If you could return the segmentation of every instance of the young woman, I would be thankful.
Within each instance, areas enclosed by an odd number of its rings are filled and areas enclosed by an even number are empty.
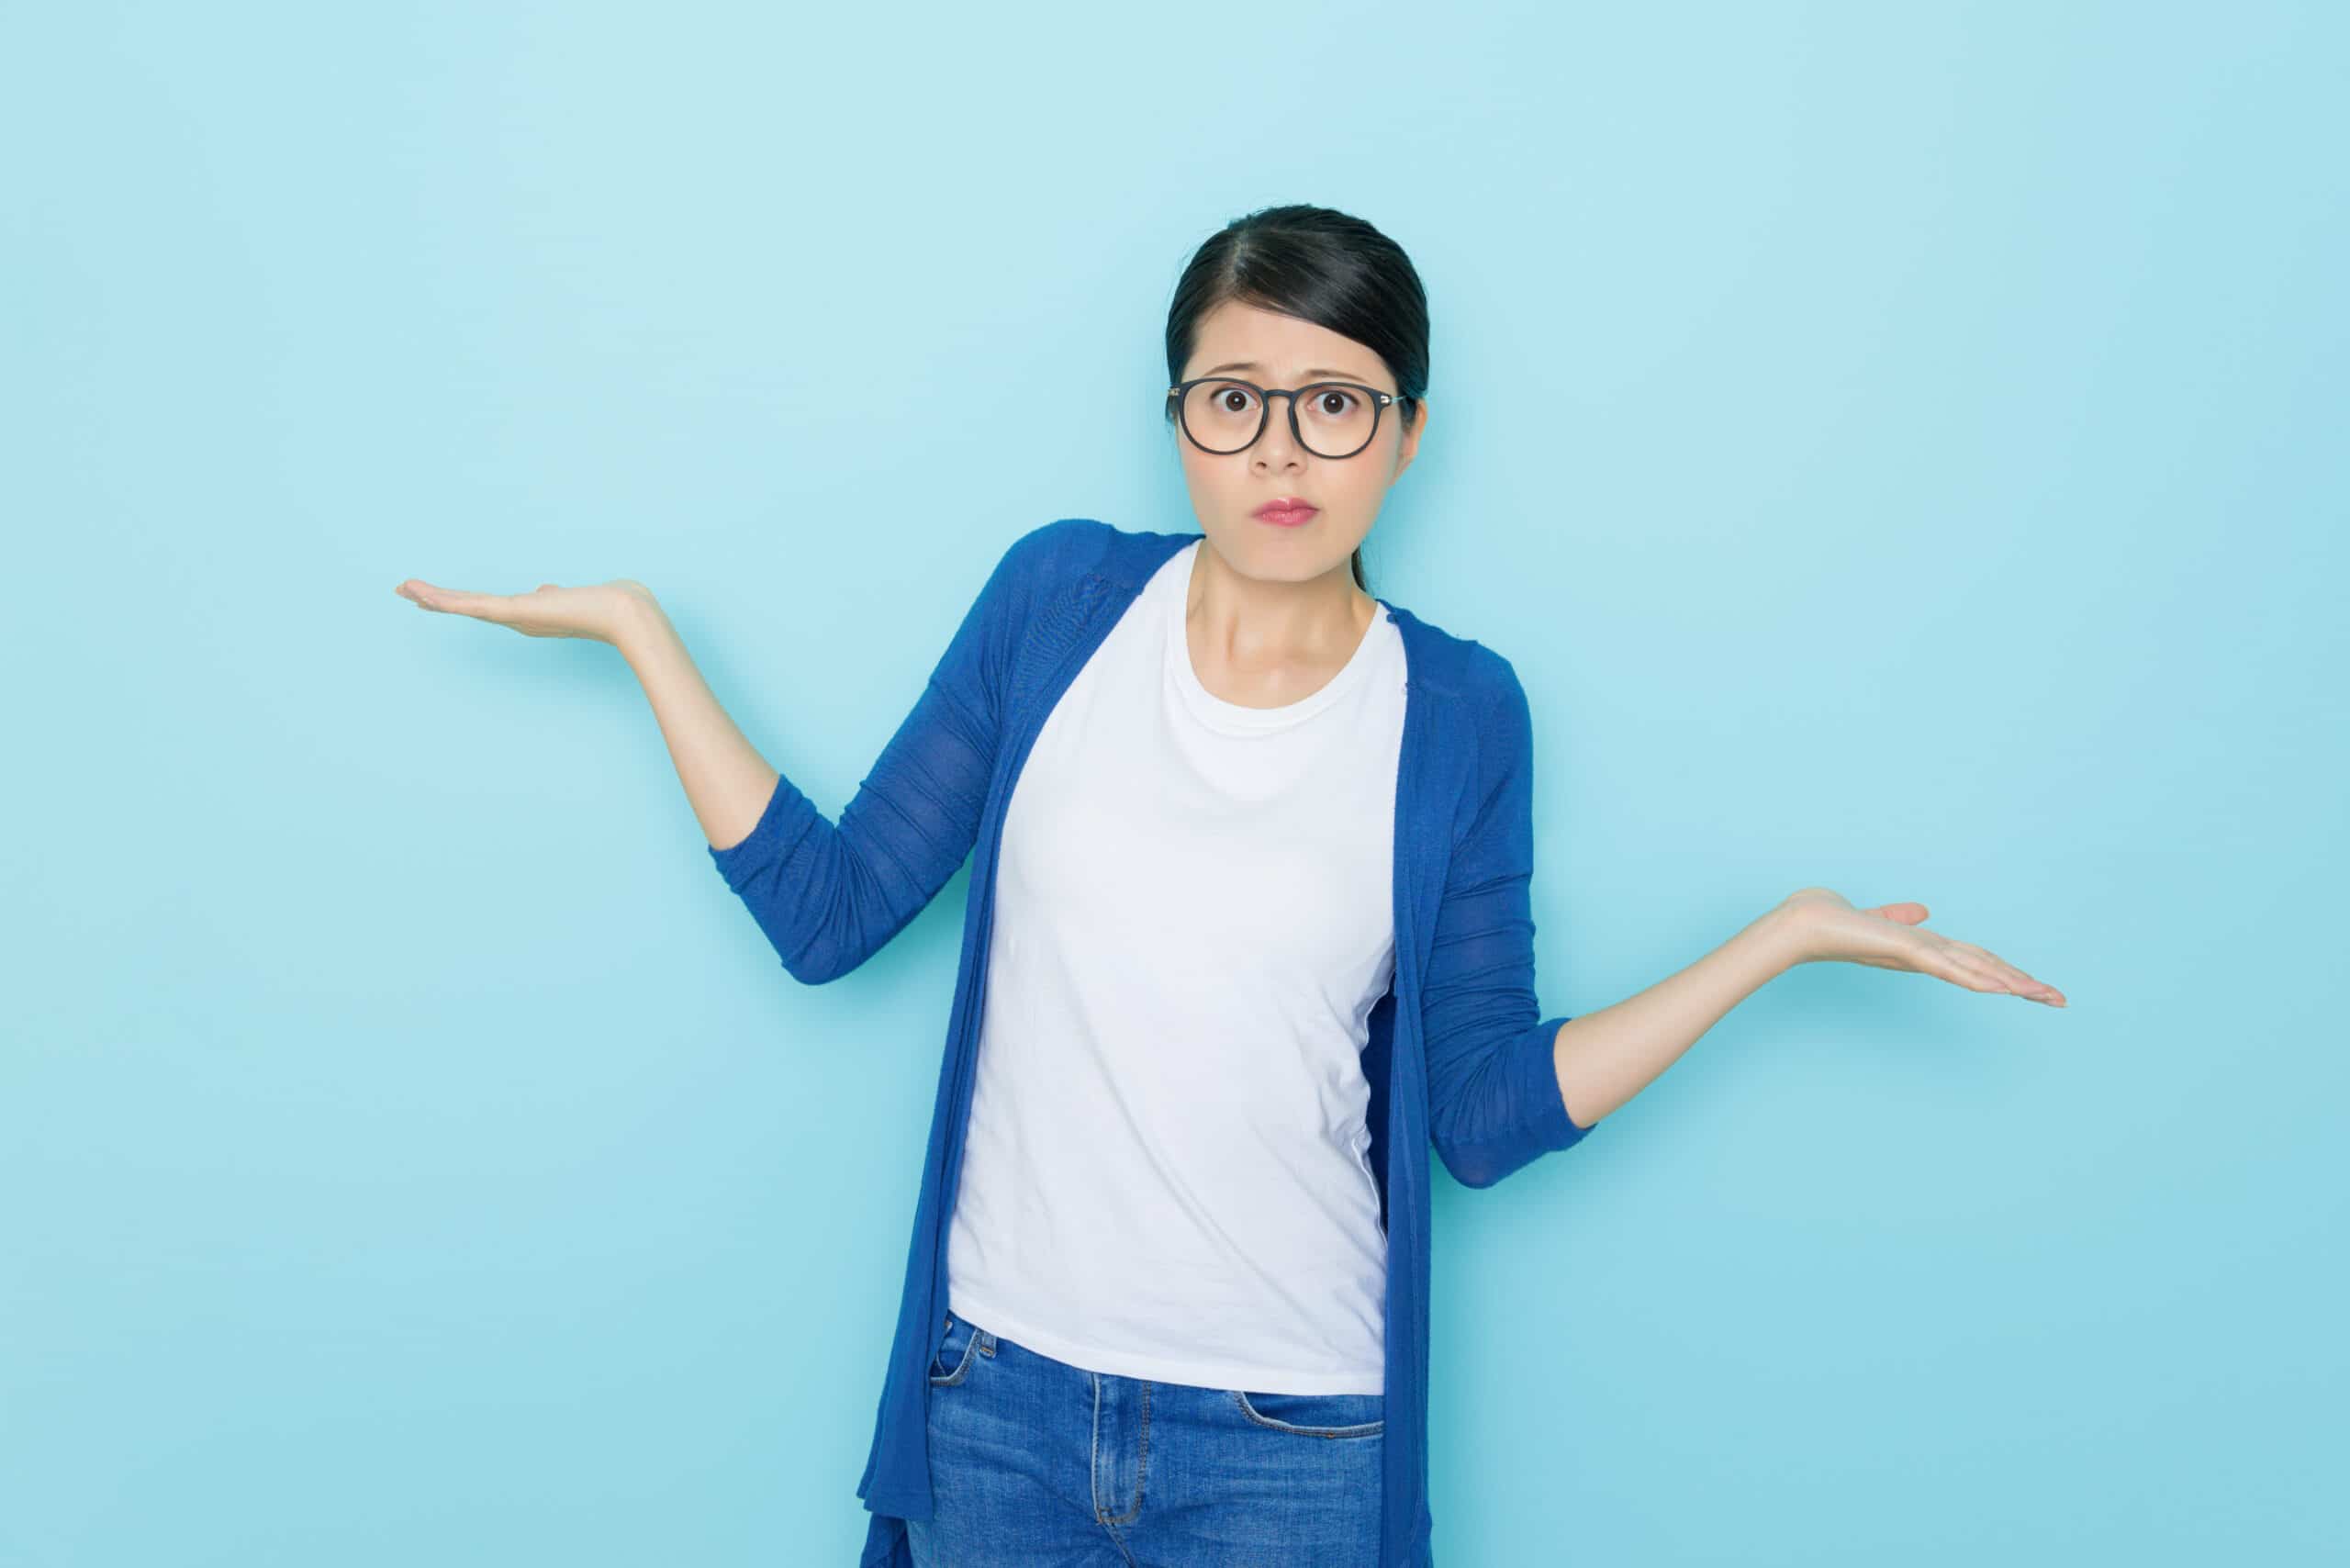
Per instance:
[[[1543,1018],[1533,991],[1531,717],[1509,661],[1366,591],[1359,547],[1427,432],[1428,325],[1422,286],[1404,252],[1367,222],[1317,207],[1257,211],[1207,240],[1181,277],[1167,322],[1167,412],[1200,532],[1143,532],[1069,518],[1026,532],[1005,552],[912,709],[835,823],[760,757],[711,695],[651,592],[632,579],[505,597],[400,584],[420,607],[617,646],[642,682],[717,867],[796,978],[813,985],[849,972],[891,938],[971,856],[963,947],[898,1324],[860,1494],[872,1515],[862,1568],[1024,1563],[1422,1565],[1430,1562],[1426,1444],[1431,1146],[1458,1181],[1480,1188],[1582,1138],[1769,978],[1801,961],[1857,961],[2062,1006],[2061,995],[1982,948],[1925,930],[1917,902],[1859,909],[1827,889],[1802,889],[1687,969],[1599,1013]]]

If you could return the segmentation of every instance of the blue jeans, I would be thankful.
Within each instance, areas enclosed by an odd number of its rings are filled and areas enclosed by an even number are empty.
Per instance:
[[[935,1518],[909,1522],[909,1545],[917,1568],[1002,1568],[1035,1563],[1071,1568],[1254,1568],[1266,1563],[1312,1562],[1318,1568],[1371,1568],[1377,1559],[1384,1399],[1380,1394],[1290,1394],[1144,1381],[1078,1368],[1024,1347],[947,1313],[930,1365],[928,1443]]]

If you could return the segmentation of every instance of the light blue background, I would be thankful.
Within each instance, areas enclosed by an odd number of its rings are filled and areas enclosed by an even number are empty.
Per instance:
[[[391,592],[404,577],[499,592],[627,574],[653,584],[744,732],[830,812],[848,799],[1009,539],[1059,515],[1195,529],[1158,400],[1166,299],[1192,247],[1250,207],[1306,199],[1369,217],[1414,255],[1434,301],[1430,434],[1365,552],[1372,589],[1513,658],[1536,710],[1539,948],[1546,1012],[1595,1011],[1690,963],[1797,885],[1903,900],[2069,993],[2065,1013],[1859,965],[1811,966],[1764,987],[1583,1144],[1486,1193],[1438,1192],[1433,1508],[1443,1564],[2305,1563],[2350,1551],[2344,1419],[2344,11],[2330,5],[1385,8],[1349,2],[1211,9],[79,5],[18,12],[0,106],[9,727],[6,1051],[0,1051],[0,1562],[10,1568],[843,1563],[864,1536],[860,1475],[902,1273],[968,872],[874,962],[831,988],[795,984],[713,870],[648,709],[612,650],[421,613]]]

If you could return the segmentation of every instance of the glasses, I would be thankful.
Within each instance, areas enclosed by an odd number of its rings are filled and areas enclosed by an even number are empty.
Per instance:
[[[1384,407],[1409,399],[1354,383],[1320,382],[1292,389],[1266,388],[1243,380],[1214,375],[1181,382],[1169,388],[1167,396],[1186,435],[1198,448],[1213,454],[1231,454],[1250,447],[1264,431],[1271,397],[1287,397],[1292,434],[1306,451],[1326,458],[1347,458],[1364,449],[1374,436]]]

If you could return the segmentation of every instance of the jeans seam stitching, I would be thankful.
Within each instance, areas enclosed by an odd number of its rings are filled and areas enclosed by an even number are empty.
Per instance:
[[[1342,1427],[1315,1428],[1281,1421],[1257,1411],[1248,1399],[1245,1391],[1236,1389],[1231,1392],[1243,1413],[1252,1422],[1270,1428],[1302,1435],[1327,1438],[1368,1437],[1383,1432],[1384,1419]]]

